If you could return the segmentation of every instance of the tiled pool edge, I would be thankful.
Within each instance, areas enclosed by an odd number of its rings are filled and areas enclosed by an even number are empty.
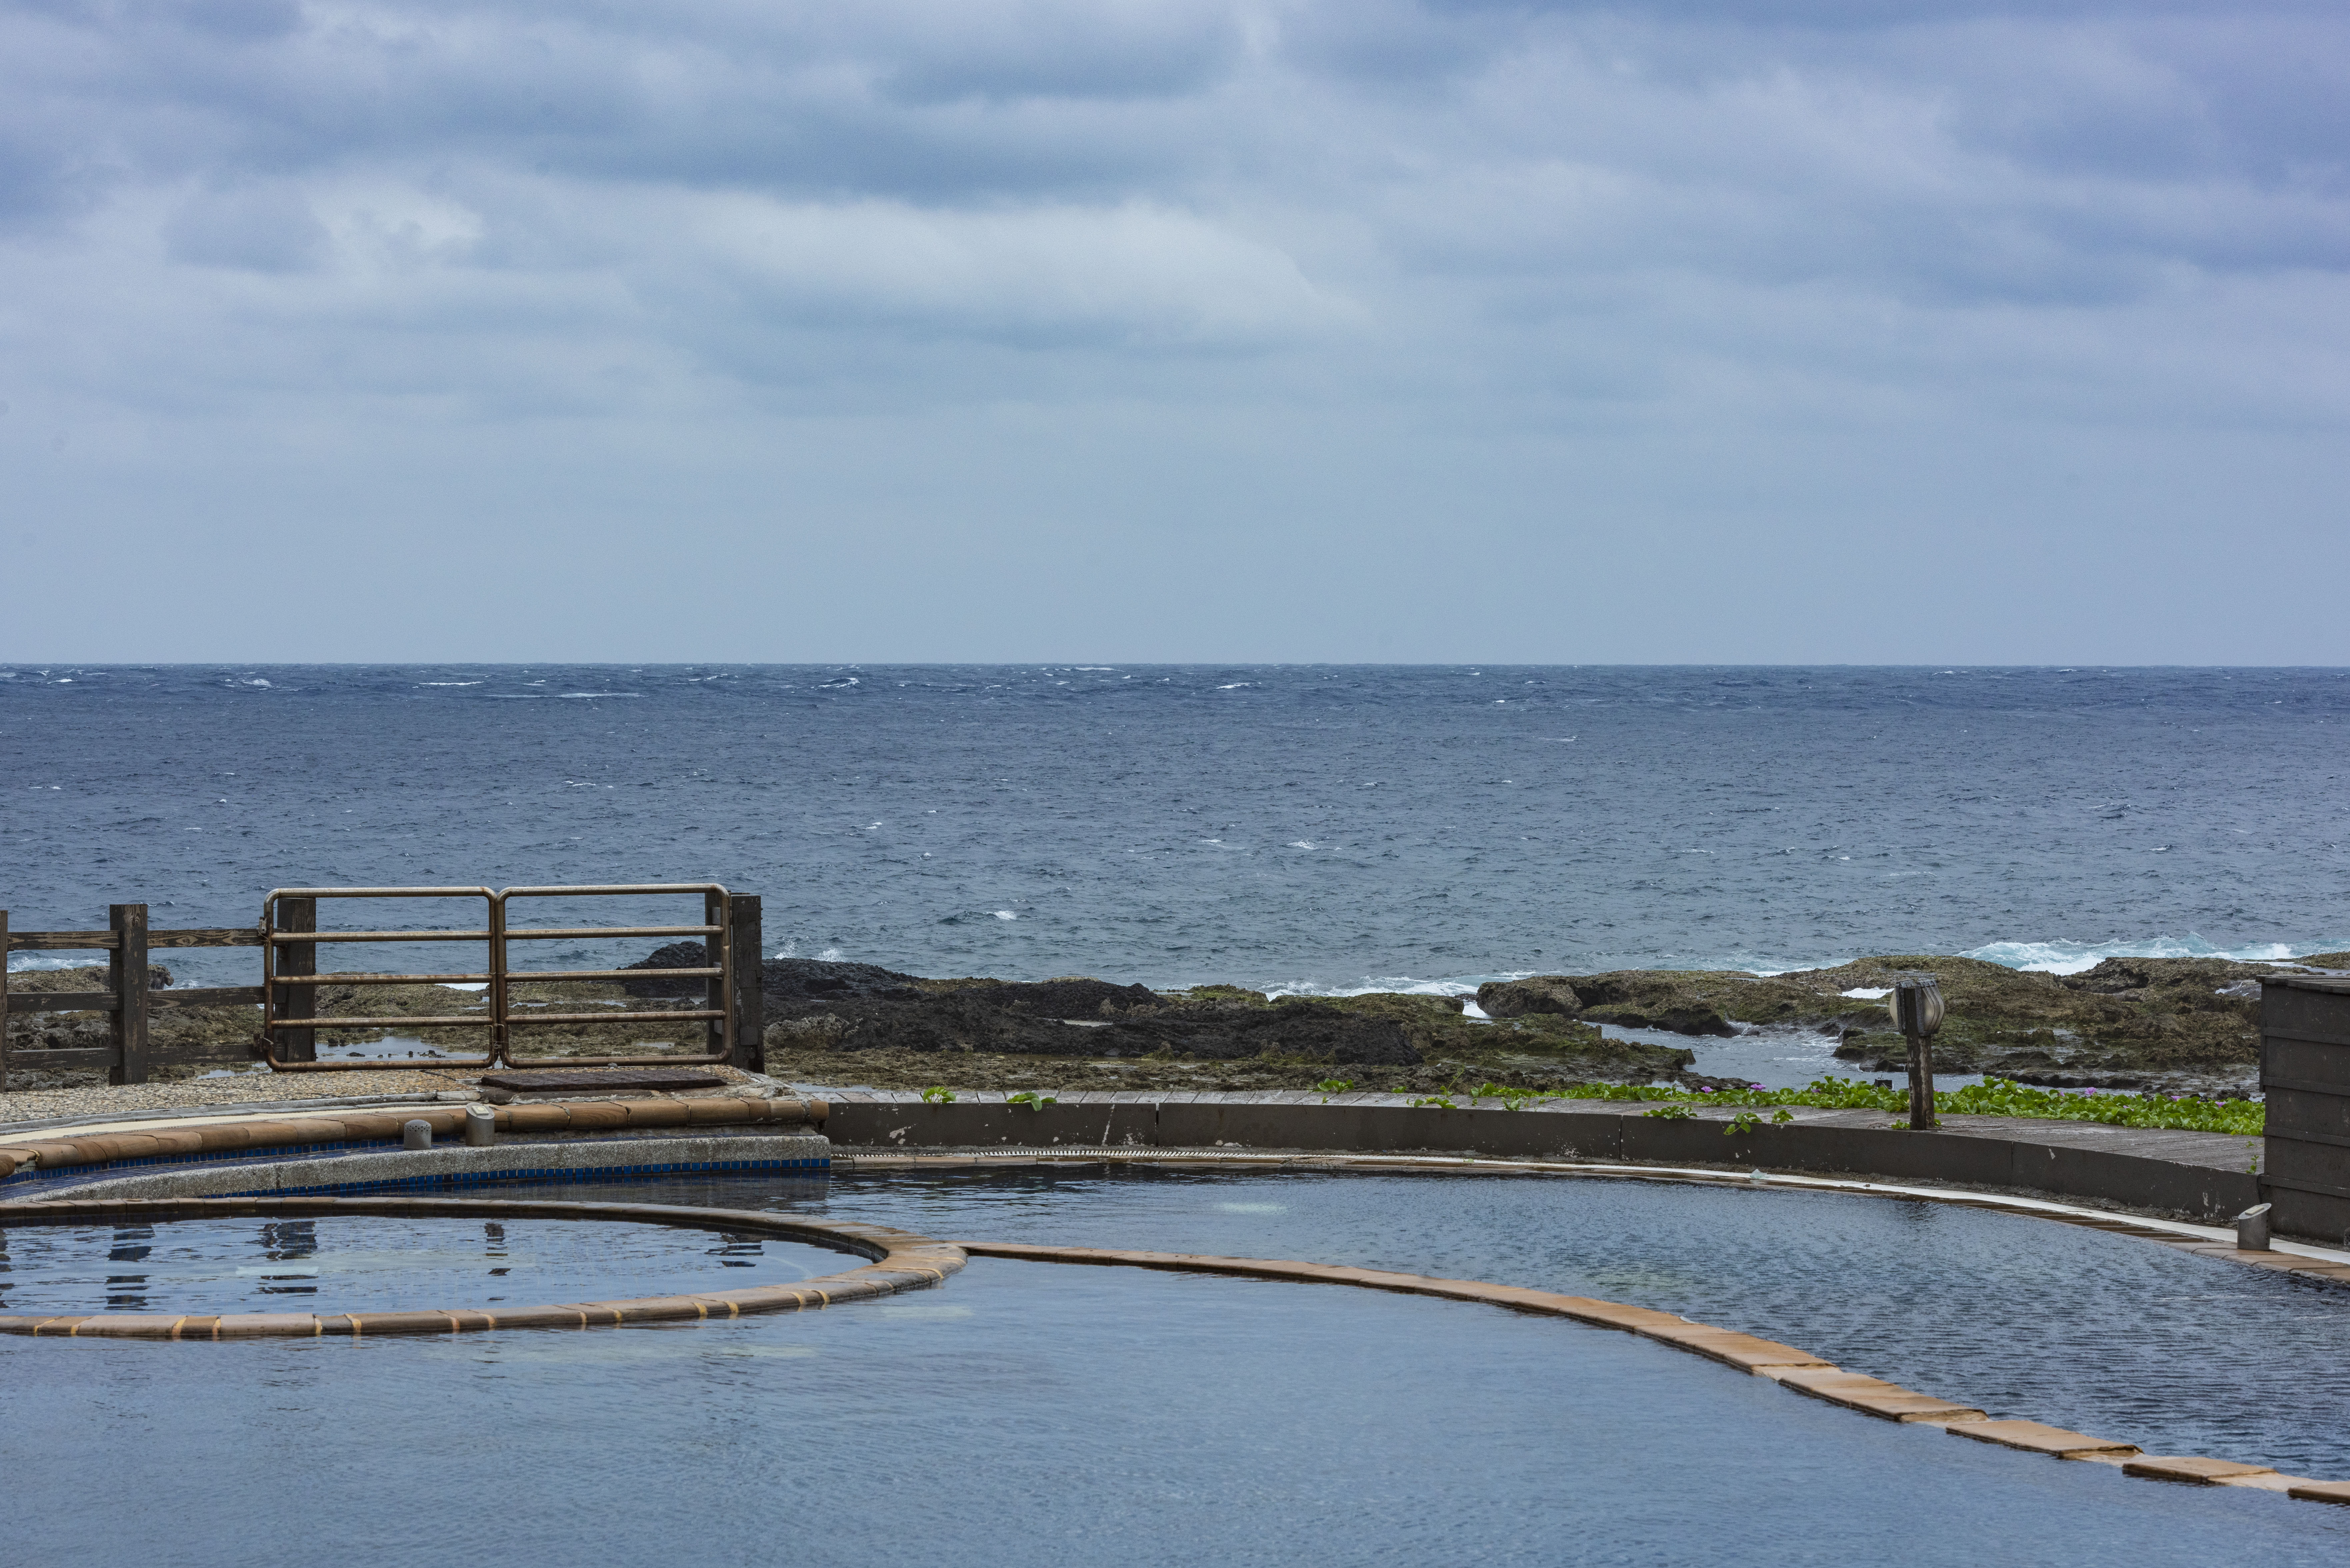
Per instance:
[[[57,1224],[237,1217],[306,1218],[370,1216],[442,1218],[529,1218],[630,1222],[754,1232],[831,1247],[874,1260],[859,1268],[790,1285],[504,1309],[429,1309],[378,1313],[195,1314],[129,1314],[0,1315],[0,1334],[39,1338],[122,1338],[167,1341],[452,1334],[505,1328],[582,1328],[732,1317],[818,1308],[935,1284],[963,1267],[965,1253],[954,1245],[887,1227],[848,1222],[820,1222],[762,1212],[661,1205],[403,1197],[343,1198],[268,1196],[249,1198],[96,1199],[0,1206],[0,1223]]]
[[[1950,1434],[2061,1459],[2113,1464],[2136,1478],[2282,1492],[2294,1499],[2350,1504],[2350,1483],[2282,1475],[2270,1468],[2191,1457],[2147,1456],[2135,1445],[2098,1438],[2025,1420],[1990,1420],[1984,1413],[1837,1367],[1797,1348],[1649,1309],[1501,1284],[1305,1262],[1121,1250],[963,1241],[953,1243],[969,1256],[1053,1263],[1128,1267],[1305,1283],[1329,1283],[1493,1305],[1628,1333],[1731,1366],[1839,1407],[1905,1424],[1940,1426]]]

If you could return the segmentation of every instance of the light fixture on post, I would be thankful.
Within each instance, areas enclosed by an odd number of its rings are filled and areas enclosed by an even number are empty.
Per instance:
[[[1887,1004],[1897,1027],[1905,1037],[1908,1046],[1911,1129],[1929,1130],[1937,1126],[1934,1112],[1930,1038],[1944,1021],[1945,1008],[1935,974],[1917,972],[1896,973]]]

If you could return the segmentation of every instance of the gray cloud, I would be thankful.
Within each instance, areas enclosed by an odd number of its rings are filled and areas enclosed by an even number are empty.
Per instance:
[[[2216,591],[2196,552],[2220,516],[2257,506],[2270,535],[2332,560],[2350,265],[2350,21],[2316,4],[1495,5],[1388,0],[898,0],[854,8],[726,0],[661,6],[404,0],[116,5],[0,5],[0,469],[28,509],[16,548],[47,550],[64,526],[216,527],[238,547],[330,519],[316,570],[390,594],[356,531],[465,513],[476,549],[703,507],[733,522],[753,580],[809,558],[803,538],[871,538],[920,581],[866,612],[820,605],[740,656],[924,652],[838,641],[889,627],[941,657],[1084,650],[1302,657],[1898,657],[1900,634],[1774,614],[1758,579],[1810,603],[1902,537],[2032,538],[2041,561],[2129,551],[2180,605]],[[2114,657],[2097,639],[2180,657],[2314,657],[2324,639],[2262,625],[2100,611],[2069,643],[2046,604],[1974,559],[1950,557],[1954,606],[1918,657]],[[1222,579],[1232,616],[1175,591],[1087,628],[1063,587],[1003,622],[939,608],[978,576],[1008,605],[1044,577],[1178,583],[1205,539],[1262,556],[1264,569]],[[1476,587],[1476,552],[1674,573],[1691,612],[1664,637],[1635,597],[1544,618],[1534,573]],[[113,633],[163,627],[162,651],[227,652],[193,619],[156,615],[187,566],[172,541]],[[23,621],[21,652],[105,656],[96,623],[57,608]],[[1297,617],[1280,583],[1319,570],[1380,611]],[[359,616],[315,631],[317,649],[396,655]],[[525,585],[513,642],[575,623]]]

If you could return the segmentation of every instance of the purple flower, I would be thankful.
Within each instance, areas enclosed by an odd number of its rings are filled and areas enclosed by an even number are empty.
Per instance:
[[[1754,1091],[1763,1091],[1766,1086],[1760,1084],[1752,1084],[1749,1088]]]

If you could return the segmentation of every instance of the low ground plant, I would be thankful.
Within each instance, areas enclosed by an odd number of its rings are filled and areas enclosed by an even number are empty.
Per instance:
[[[2126,1127],[2211,1131],[2247,1137],[2260,1137],[2264,1129],[2264,1106],[2251,1100],[2207,1100],[2194,1096],[2116,1091],[2045,1089],[2001,1080],[1991,1081],[1934,1095],[1936,1113],[2085,1121]],[[1690,1090],[1658,1085],[1581,1085],[1529,1098],[1656,1102],[1681,1106],[1712,1104],[1741,1107],[1801,1106],[1898,1111],[1908,1108],[1907,1090],[1880,1087],[1860,1080],[1826,1076],[1798,1089],[1738,1089]]]

